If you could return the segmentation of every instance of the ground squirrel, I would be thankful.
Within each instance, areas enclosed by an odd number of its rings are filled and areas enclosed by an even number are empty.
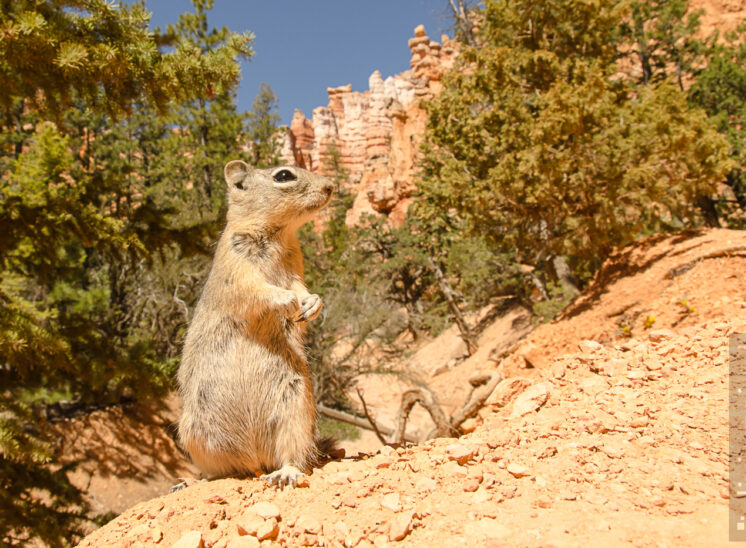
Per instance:
[[[180,442],[203,473],[209,477],[265,473],[264,478],[276,485],[294,485],[317,457],[319,440],[316,431],[314,401],[303,341],[305,323],[316,318],[322,307],[321,299],[308,291],[304,283],[301,251],[295,232],[330,201],[334,186],[328,179],[299,168],[286,166],[269,169],[255,169],[239,160],[229,162],[224,168],[228,200],[227,225],[218,243],[213,263],[187,334],[178,376],[179,389],[184,405],[178,428]]]

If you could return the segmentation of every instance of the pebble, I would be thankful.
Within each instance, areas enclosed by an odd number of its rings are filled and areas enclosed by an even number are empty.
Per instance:
[[[658,343],[659,342],[670,339],[676,336],[676,333],[675,333],[669,329],[658,329],[650,331],[648,335],[648,339],[652,342]]]
[[[296,528],[305,533],[316,535],[320,533],[322,529],[321,523],[316,518],[309,516],[301,516],[297,521],[295,525]]]
[[[549,396],[549,386],[545,383],[539,383],[529,387],[522,393],[516,397],[510,417],[517,418],[535,411],[545,404]]]
[[[237,536],[239,537],[234,537],[228,540],[226,548],[255,548],[261,545],[259,540],[252,536]]]
[[[279,508],[275,504],[268,502],[259,502],[253,505],[250,510],[259,516],[266,519],[272,518],[279,519],[281,514]]]
[[[434,479],[427,477],[422,477],[415,483],[415,490],[422,492],[431,492],[436,490],[438,485]]]
[[[223,505],[227,503],[226,499],[222,496],[218,494],[213,494],[213,495],[205,499],[204,502],[211,504],[219,504]]]
[[[510,463],[507,467],[507,471],[512,475],[517,478],[521,478],[530,475],[529,469],[524,465],[519,464],[515,463]]]
[[[471,448],[461,444],[454,444],[446,447],[446,452],[450,460],[456,461],[459,465],[464,465],[474,457],[477,452],[475,448]]]
[[[180,537],[180,538],[177,542],[173,544],[171,548],[203,548],[204,544],[203,543],[202,535],[200,531],[189,531]]]
[[[462,478],[467,476],[467,469],[463,466],[459,465],[456,461],[449,461],[444,464],[440,466],[440,470],[447,476],[451,477]]]
[[[276,537],[279,530],[277,520],[274,518],[265,519],[256,514],[249,513],[236,520],[237,531],[239,535],[250,535],[255,537],[260,540]]]
[[[468,477],[462,485],[463,491],[468,492],[474,492],[478,490],[480,483],[481,478],[475,477]]]
[[[412,521],[412,512],[408,512],[398,515],[391,523],[388,535],[389,540],[394,541],[402,540],[411,531]]]
[[[398,493],[389,493],[382,498],[381,505],[382,507],[387,508],[395,512],[399,511],[401,507],[400,501],[400,497]]]

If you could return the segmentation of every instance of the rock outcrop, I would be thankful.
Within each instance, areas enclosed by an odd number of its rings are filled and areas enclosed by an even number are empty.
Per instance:
[[[410,70],[384,79],[378,70],[369,77],[369,90],[362,92],[353,91],[350,85],[328,89],[329,106],[315,108],[309,121],[301,111],[296,110],[282,147],[282,160],[316,172],[329,173],[335,161],[350,174],[347,181],[348,188],[356,197],[353,207],[348,215],[348,223],[354,224],[367,214],[385,214],[393,224],[400,224],[403,220],[413,192],[415,163],[425,126],[426,114],[420,105],[422,100],[431,98],[440,90],[442,77],[453,64],[456,53],[455,44],[444,35],[440,44],[427,37],[424,26],[420,25],[415,30],[415,36],[408,41],[411,52]]]

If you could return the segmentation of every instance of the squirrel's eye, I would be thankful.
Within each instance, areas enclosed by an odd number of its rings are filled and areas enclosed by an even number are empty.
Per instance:
[[[284,169],[274,174],[273,179],[277,182],[284,182],[293,181],[297,179],[294,173],[288,170]]]

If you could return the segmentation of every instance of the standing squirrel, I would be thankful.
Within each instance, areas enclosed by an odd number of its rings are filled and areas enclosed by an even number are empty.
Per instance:
[[[224,167],[228,201],[227,224],[218,243],[213,263],[187,334],[177,380],[184,405],[178,429],[180,443],[207,477],[266,474],[262,477],[275,486],[294,485],[318,458],[326,441],[319,439],[316,428],[316,411],[303,340],[306,323],[317,317],[322,308],[320,296],[309,293],[304,283],[302,257],[295,231],[330,201],[334,187],[328,179],[299,168],[286,166],[269,169],[256,169],[237,159]]]

